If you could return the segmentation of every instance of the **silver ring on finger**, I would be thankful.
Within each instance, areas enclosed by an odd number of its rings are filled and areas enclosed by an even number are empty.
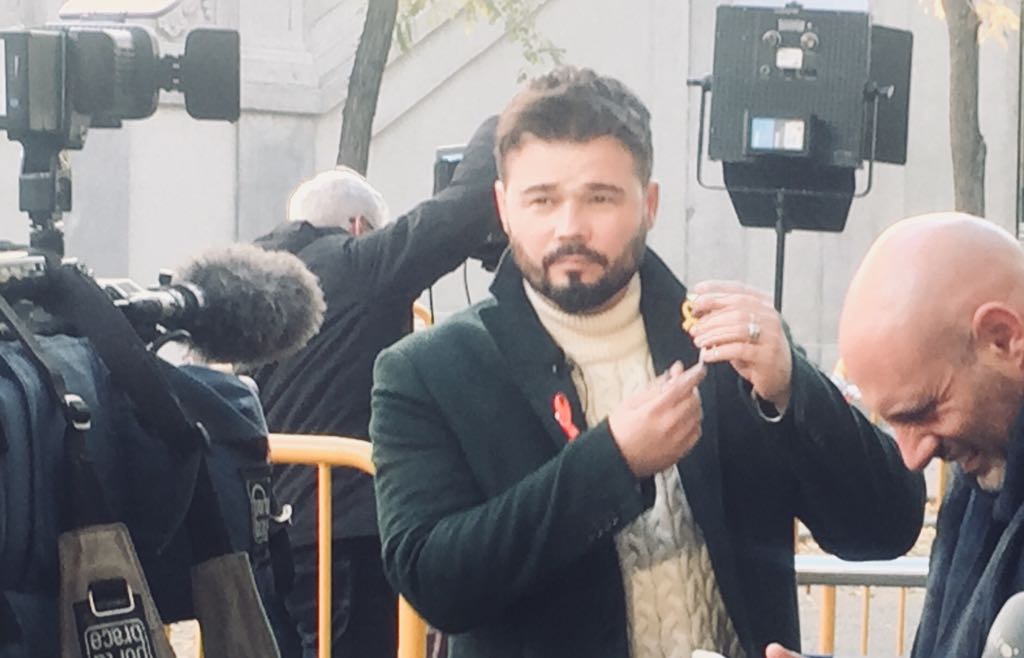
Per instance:
[[[757,343],[760,337],[761,333],[761,326],[756,322],[752,321],[748,323],[747,332],[747,336],[750,343]]]

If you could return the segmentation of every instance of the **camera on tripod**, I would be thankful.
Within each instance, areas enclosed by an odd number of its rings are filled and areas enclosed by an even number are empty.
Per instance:
[[[19,181],[20,210],[28,213],[33,225],[31,245],[62,257],[64,240],[58,225],[62,213],[72,209],[71,178],[63,151],[82,149],[89,128],[120,128],[124,120],[147,118],[156,111],[161,90],[182,91],[187,114],[198,119],[234,121],[240,116],[239,34],[233,30],[201,28],[188,33],[183,54],[161,56],[156,36],[145,26],[116,23],[77,22],[0,31],[0,129],[24,146],[23,165]]]
[[[25,30],[2,31],[4,66],[3,102],[0,106],[0,125],[12,140],[47,138],[63,148],[81,149],[88,128],[120,128],[123,120],[148,118],[157,108],[160,89],[183,91],[186,109],[193,118],[235,121],[239,115],[239,39],[236,31],[197,28],[188,35],[183,56],[161,56],[155,36],[144,26],[111,24],[84,25],[72,24]]]
[[[197,29],[187,35],[183,55],[160,55],[156,36],[146,27],[119,23],[77,22],[0,31],[0,129],[24,146],[23,165],[19,180],[20,209],[28,213],[33,225],[29,250],[22,245],[0,244],[0,293],[12,300],[37,300],[46,296],[52,270],[65,266],[88,269],[74,261],[61,261],[64,254],[61,214],[71,209],[71,176],[63,151],[83,149],[89,128],[120,128],[124,120],[149,118],[157,109],[161,90],[183,91],[186,111],[196,119],[236,121],[240,114],[239,37],[235,30]],[[150,314],[132,318],[138,331],[148,342],[158,337],[156,326],[168,319],[166,309],[154,315],[153,304],[180,301],[185,310],[202,307],[201,299],[174,297],[178,290],[163,280],[159,289],[139,296],[131,310],[142,308]],[[106,293],[120,305],[131,301],[106,284]]]

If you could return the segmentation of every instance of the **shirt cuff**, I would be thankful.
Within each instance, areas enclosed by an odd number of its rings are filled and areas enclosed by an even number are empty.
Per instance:
[[[766,422],[776,424],[781,422],[785,415],[785,409],[779,411],[774,404],[759,397],[752,386],[750,388],[750,396],[754,407],[761,418]]]

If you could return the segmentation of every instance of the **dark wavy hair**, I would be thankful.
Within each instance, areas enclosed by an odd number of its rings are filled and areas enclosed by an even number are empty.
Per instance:
[[[504,179],[504,157],[519,146],[524,136],[528,134],[545,141],[585,142],[605,136],[616,138],[633,154],[637,176],[645,185],[650,181],[653,165],[653,150],[650,123],[650,112],[640,99],[619,80],[598,74],[591,69],[563,66],[533,80],[513,98],[501,115],[498,123],[495,156],[499,174]]]

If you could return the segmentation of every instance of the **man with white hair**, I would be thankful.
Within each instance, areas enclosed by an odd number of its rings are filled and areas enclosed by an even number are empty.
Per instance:
[[[412,330],[412,305],[420,293],[479,249],[498,226],[493,190],[496,173],[493,154],[495,120],[488,120],[476,131],[448,187],[390,223],[386,202],[364,177],[346,166],[326,171],[299,185],[289,201],[288,221],[255,242],[263,248],[293,252],[318,276],[328,305],[322,329],[301,352],[255,373],[269,426],[273,432],[340,435],[368,439],[372,369],[376,354]],[[397,634],[396,596],[383,576],[372,479],[352,469],[336,469],[333,479],[333,657],[394,658]],[[282,466],[275,471],[275,494],[280,503],[293,505],[293,520],[288,530],[295,562],[294,583],[285,603],[295,621],[306,658],[316,656],[316,477],[312,467]]]
[[[384,226],[390,220],[388,207],[382,196],[361,174],[347,166],[339,165],[335,169],[322,172],[301,184],[293,193],[289,201],[288,218],[290,222],[303,221],[319,227],[338,227],[346,229],[353,235],[360,235],[367,231]]]

